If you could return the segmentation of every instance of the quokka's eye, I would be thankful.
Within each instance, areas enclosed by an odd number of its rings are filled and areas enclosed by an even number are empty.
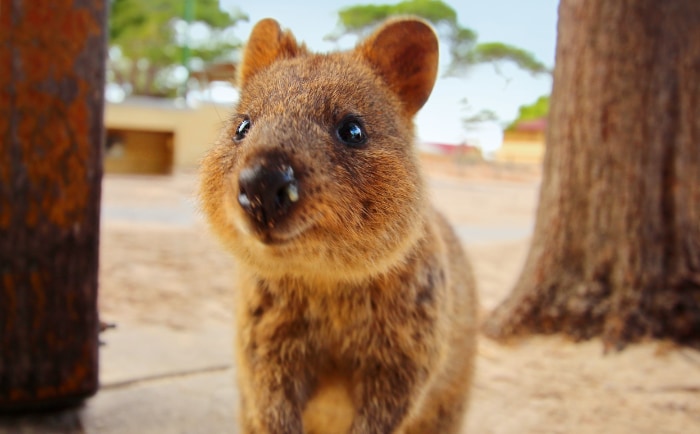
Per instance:
[[[239,142],[243,140],[247,134],[250,129],[252,124],[251,123],[250,119],[246,118],[241,121],[241,122],[238,126],[235,133],[234,138],[234,142]]]
[[[360,148],[367,142],[367,135],[364,127],[360,119],[355,116],[347,116],[340,121],[336,128],[336,134],[339,140],[344,144],[350,147]]]

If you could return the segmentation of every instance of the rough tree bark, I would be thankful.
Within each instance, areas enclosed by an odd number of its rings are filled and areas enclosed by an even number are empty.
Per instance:
[[[606,347],[621,348],[624,344],[651,337],[697,344],[700,339],[700,0],[562,0],[559,7],[557,53],[542,186],[532,244],[521,276],[511,295],[497,308],[483,327],[488,335],[501,338],[530,333],[563,333],[579,340],[601,335]]]
[[[97,390],[97,354],[98,342],[97,281],[100,185],[102,170],[102,122],[104,83],[106,5],[104,0],[3,0],[0,4],[0,179],[0,411],[69,405]]]

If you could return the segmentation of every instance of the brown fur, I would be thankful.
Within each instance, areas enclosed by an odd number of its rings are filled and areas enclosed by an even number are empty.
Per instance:
[[[429,204],[415,154],[412,118],[429,96],[436,76],[438,49],[434,30],[418,19],[390,20],[353,51],[320,55],[310,53],[270,18],[256,24],[246,48],[240,74],[241,98],[221,139],[202,162],[201,205],[213,228],[237,259],[236,348],[242,402],[240,420],[244,433],[458,433],[467,404],[475,347],[475,298],[472,272],[459,243],[448,224]],[[278,214],[260,210],[258,196],[247,194],[242,181],[256,167],[292,169],[299,199],[280,190],[287,203]],[[367,142],[361,146],[349,146],[337,137],[336,129],[348,115],[358,116],[366,132]],[[245,138],[233,139],[244,118],[252,125]],[[249,197],[255,212],[245,210],[240,196]]]

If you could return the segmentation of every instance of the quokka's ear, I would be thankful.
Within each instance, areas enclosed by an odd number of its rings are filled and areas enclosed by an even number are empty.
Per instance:
[[[270,65],[278,59],[288,58],[292,58],[306,52],[305,46],[298,44],[291,32],[287,31],[282,31],[279,24],[275,19],[267,18],[258,22],[254,27],[248,41],[245,46],[241,63],[239,68],[238,83],[240,87],[254,75]]]
[[[432,90],[437,76],[439,49],[437,37],[432,27],[422,20],[411,18],[404,18],[390,21],[382,26],[356,48],[400,99],[403,103],[407,114],[412,117],[426,102]]]

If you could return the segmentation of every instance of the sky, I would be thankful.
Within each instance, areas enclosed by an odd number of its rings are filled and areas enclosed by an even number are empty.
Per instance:
[[[500,74],[490,63],[473,67],[467,74],[452,78],[440,77],[429,100],[416,117],[417,133],[420,141],[453,144],[468,143],[480,146],[488,153],[500,146],[502,125],[516,118],[519,106],[533,102],[540,96],[551,92],[551,77],[545,76],[534,77],[511,64],[505,63],[499,66]],[[497,41],[513,45],[530,52],[551,68],[554,64],[558,0],[488,0],[445,0],[456,12],[460,24],[477,32],[479,42]],[[338,44],[324,41],[324,37],[337,29],[337,12],[344,7],[368,3],[368,0],[306,0],[299,2],[284,0],[263,0],[244,2],[237,0],[219,0],[223,10],[230,10],[237,7],[249,16],[249,22],[238,24],[235,33],[241,40],[246,40],[253,25],[262,18],[271,17],[277,19],[282,27],[290,29],[297,39],[306,43],[311,50],[321,52],[352,48],[357,40],[350,36],[341,39]],[[483,109],[493,110],[498,116],[500,123],[487,123],[477,129],[465,130],[462,119]],[[450,58],[441,50],[440,68],[443,73]],[[396,3],[396,0],[383,0],[376,3]],[[466,99],[470,109],[462,102]]]

